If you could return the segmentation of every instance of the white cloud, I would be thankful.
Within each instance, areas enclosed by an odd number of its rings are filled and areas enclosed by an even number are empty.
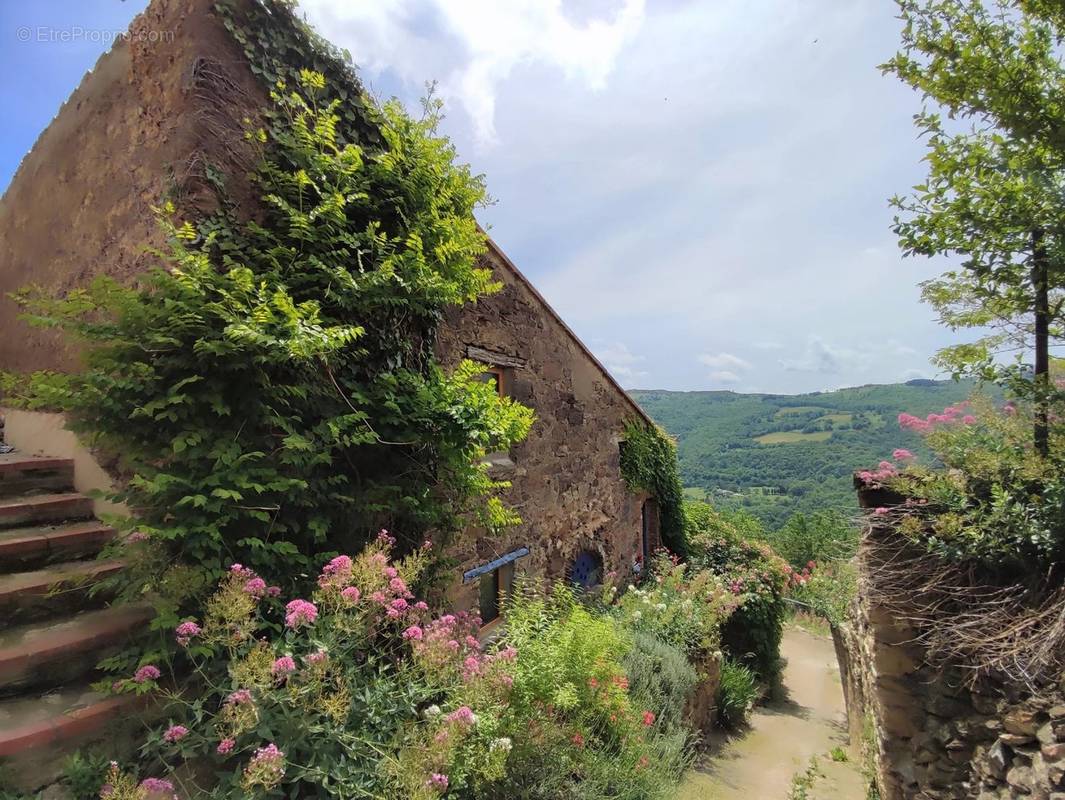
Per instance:
[[[751,364],[745,360],[730,353],[722,352],[714,355],[708,354],[701,354],[697,359],[699,363],[712,369],[722,369],[729,370],[729,373],[720,373],[723,374],[731,374],[738,370],[745,371],[751,369]]]
[[[786,371],[809,372],[825,374],[835,374],[850,370],[858,369],[869,360],[866,354],[853,350],[828,344],[818,336],[810,336],[802,353],[797,356],[780,360],[780,364]]]
[[[496,141],[496,101],[499,88],[519,65],[541,64],[561,70],[565,77],[593,90],[603,90],[625,44],[634,37],[644,21],[644,0],[622,0],[612,14],[575,21],[567,14],[560,0],[391,0],[304,0],[303,9],[331,38],[350,48],[357,63],[396,70],[404,81],[419,85],[428,78],[440,77],[442,94],[456,99],[472,119],[479,142]],[[451,64],[447,74],[426,72],[429,66],[440,68],[442,59],[439,51],[442,42],[448,44]],[[432,24],[438,26],[437,36],[414,37],[410,29]]]
[[[633,353],[622,341],[608,344],[596,343],[593,351],[610,373],[620,382],[628,388],[634,388],[636,382],[648,376],[648,372],[638,368],[639,364],[645,360],[644,356]]]
[[[713,382],[723,384],[735,384],[740,382],[741,378],[739,375],[734,372],[726,370],[710,372],[709,378]]]

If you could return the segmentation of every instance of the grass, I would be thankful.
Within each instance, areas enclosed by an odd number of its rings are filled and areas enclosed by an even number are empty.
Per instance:
[[[804,433],[799,431],[786,431],[784,432],[776,432],[757,437],[753,440],[764,445],[787,444],[793,444],[805,442],[824,442],[831,438],[833,434],[831,431],[824,431],[808,433]]]
[[[685,500],[705,501],[710,500],[706,489],[699,487],[683,487],[683,495]]]
[[[802,611],[795,611],[792,615],[790,621],[795,626],[815,635],[828,638],[831,637],[831,629],[829,623],[822,617]]]

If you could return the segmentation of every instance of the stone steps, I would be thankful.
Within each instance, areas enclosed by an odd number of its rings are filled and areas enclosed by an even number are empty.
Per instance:
[[[29,567],[39,567],[51,562],[94,556],[115,534],[115,530],[95,520],[81,522],[50,524],[27,527],[0,529],[0,569],[11,570],[15,569],[24,570]]]
[[[28,797],[33,795],[32,791],[52,781],[61,774],[64,761],[77,748],[106,736],[113,741],[132,725],[132,714],[145,707],[145,699],[134,695],[105,696],[92,690],[88,684],[82,682],[42,694],[25,695],[0,701],[0,760],[5,770],[5,779],[17,786],[25,787]]]
[[[0,497],[11,497],[31,491],[68,491],[74,489],[74,459],[54,458],[27,456],[16,453],[0,454]]]
[[[128,640],[131,634],[149,620],[153,614],[148,606],[121,605],[102,610],[87,612],[54,622],[24,626],[0,632],[0,696],[23,691],[30,687],[38,688],[54,686],[66,681],[78,679],[93,672],[100,659],[120,649]]]
[[[115,536],[115,531],[95,518],[92,499],[74,491],[74,460],[22,456],[14,453],[0,456],[0,621],[0,765],[5,779],[29,796],[60,774],[64,760],[77,748],[106,737],[119,753],[122,732],[142,724],[133,712],[143,707],[143,699],[127,695],[110,697],[94,692],[89,685],[98,678],[97,665],[101,659],[118,651],[152,618],[147,606],[119,604],[107,607],[112,594],[100,583],[124,568],[123,560],[98,558],[103,546]]]
[[[87,520],[94,515],[92,499],[81,494],[72,492],[59,493],[25,494],[0,500],[0,528],[9,528],[29,525],[35,523],[47,523],[72,520]]]
[[[0,575],[0,617],[9,625],[74,613],[105,602],[108,596],[97,589],[99,582],[121,570],[125,564],[119,560],[86,560],[56,564],[40,570]]]

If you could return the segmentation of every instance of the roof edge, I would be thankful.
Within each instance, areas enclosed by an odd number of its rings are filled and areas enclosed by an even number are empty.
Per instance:
[[[489,250],[502,262],[537,300],[568,336],[601,373],[608,383],[619,392],[632,409],[645,421],[652,426],[658,425],[617,381],[602,363],[583,342],[544,297],[531,281],[527,278],[489,234],[483,230]]]

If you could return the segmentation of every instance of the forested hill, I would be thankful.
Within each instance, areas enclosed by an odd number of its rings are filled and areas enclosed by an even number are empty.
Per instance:
[[[722,507],[744,507],[775,528],[793,513],[833,509],[848,513],[857,509],[850,477],[854,470],[874,466],[902,446],[927,461],[930,457],[917,434],[898,428],[897,417],[901,411],[923,416],[969,397],[973,390],[972,384],[918,380],[904,384],[872,385],[804,395],[741,394],[727,391],[685,392],[634,390],[630,394],[660,424],[678,439],[681,476],[689,496],[706,497]]]

